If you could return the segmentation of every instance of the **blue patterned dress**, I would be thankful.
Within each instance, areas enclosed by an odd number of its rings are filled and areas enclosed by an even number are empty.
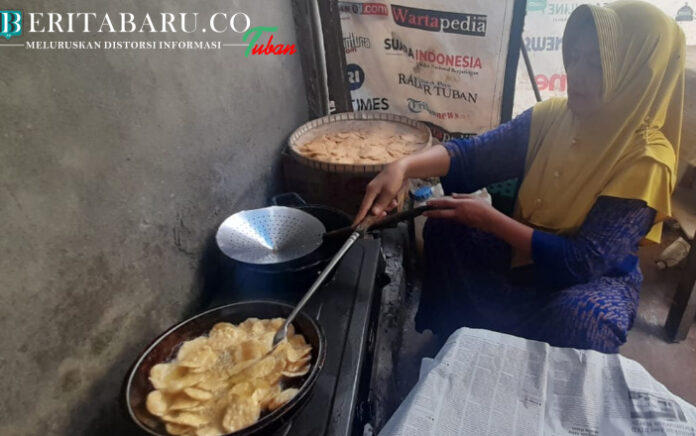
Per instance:
[[[460,326],[490,329],[545,342],[555,346],[591,349],[614,354],[624,342],[636,314],[642,277],[636,255],[639,242],[651,227],[655,213],[644,201],[600,196],[575,235],[563,237],[535,229],[532,239],[532,265],[510,269],[511,247],[494,235],[447,220],[429,219],[424,229],[426,272],[416,323],[417,330],[430,329],[445,338]],[[523,177],[531,117],[530,109],[510,122],[475,138],[455,140],[444,145],[451,155],[450,173],[441,180],[446,192],[472,192],[488,185],[510,179]]]

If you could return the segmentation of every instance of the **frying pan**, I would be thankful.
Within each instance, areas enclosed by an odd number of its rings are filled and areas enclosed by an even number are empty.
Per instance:
[[[288,265],[305,263],[310,259],[320,257],[322,261],[326,261],[342,247],[341,237],[346,238],[355,230],[350,224],[350,218],[341,212],[321,206],[307,206],[297,193],[280,194],[273,198],[274,207],[239,212],[226,220],[218,231],[218,244],[222,251],[237,262],[258,269],[284,269]],[[427,211],[435,208],[428,205],[392,214],[383,218],[373,219],[374,223],[365,230],[375,230],[385,228],[405,220],[414,218]],[[290,203],[295,203],[294,208],[276,207],[288,203],[288,198]],[[282,260],[289,257],[294,260]]]
[[[241,302],[214,308],[186,320],[170,328],[153,341],[140,355],[130,370],[124,387],[125,405],[128,414],[137,425],[148,434],[159,436],[169,436],[162,421],[148,412],[145,405],[147,395],[154,389],[149,380],[150,369],[156,364],[168,361],[175,357],[179,347],[182,343],[208,333],[217,322],[228,322],[237,324],[251,317],[262,318],[288,317],[294,307],[283,303],[259,300]],[[306,403],[324,363],[326,355],[326,338],[323,330],[312,317],[300,311],[293,323],[297,332],[303,335],[312,348],[312,365],[309,373],[298,381],[299,391],[294,398],[280,408],[263,416],[254,424],[246,428],[230,434],[232,436],[243,436],[268,434],[286,424]]]

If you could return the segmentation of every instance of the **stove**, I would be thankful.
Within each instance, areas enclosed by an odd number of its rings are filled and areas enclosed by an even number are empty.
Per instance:
[[[324,366],[312,390],[310,399],[292,421],[272,435],[310,436],[329,435],[336,436],[362,435],[364,427],[371,418],[371,408],[368,400],[377,320],[379,316],[379,308],[381,289],[385,283],[384,264],[379,239],[360,239],[346,254],[337,266],[331,280],[321,287],[303,310],[315,318],[324,330],[327,338],[327,354]],[[295,292],[274,293],[272,287],[248,285],[216,294],[210,307],[251,299],[271,299],[293,304],[297,303],[307,289],[299,289]]]

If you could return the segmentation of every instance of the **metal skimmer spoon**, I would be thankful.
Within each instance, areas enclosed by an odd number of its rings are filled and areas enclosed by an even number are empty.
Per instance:
[[[370,226],[379,218],[375,216],[369,216],[364,219],[355,229],[350,235],[347,240],[330,261],[318,277],[287,318],[281,327],[274,336],[271,351],[286,339],[288,327],[292,322],[296,316],[315,292],[323,283],[327,277],[350,248],[354,244],[356,240],[365,235]]]

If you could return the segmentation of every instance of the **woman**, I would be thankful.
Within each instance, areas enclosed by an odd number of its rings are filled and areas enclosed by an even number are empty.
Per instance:
[[[563,58],[568,80],[568,98],[545,100],[512,121],[473,139],[458,139],[391,164],[370,183],[356,221],[371,213],[378,216],[394,206],[394,198],[406,179],[439,176],[447,193],[471,192],[495,182],[521,177],[514,217],[503,215],[478,198],[459,194],[429,202],[440,209],[429,212],[425,231],[426,278],[416,321],[417,330],[431,329],[443,340],[459,326],[492,329],[561,346],[593,349],[614,354],[624,342],[636,313],[642,277],[636,254],[641,239],[660,241],[661,221],[670,214],[670,195],[675,183],[676,159],[680,140],[684,87],[684,36],[676,22],[651,5],[635,1],[620,1],[604,7],[581,5],[570,17],[563,36]]]

